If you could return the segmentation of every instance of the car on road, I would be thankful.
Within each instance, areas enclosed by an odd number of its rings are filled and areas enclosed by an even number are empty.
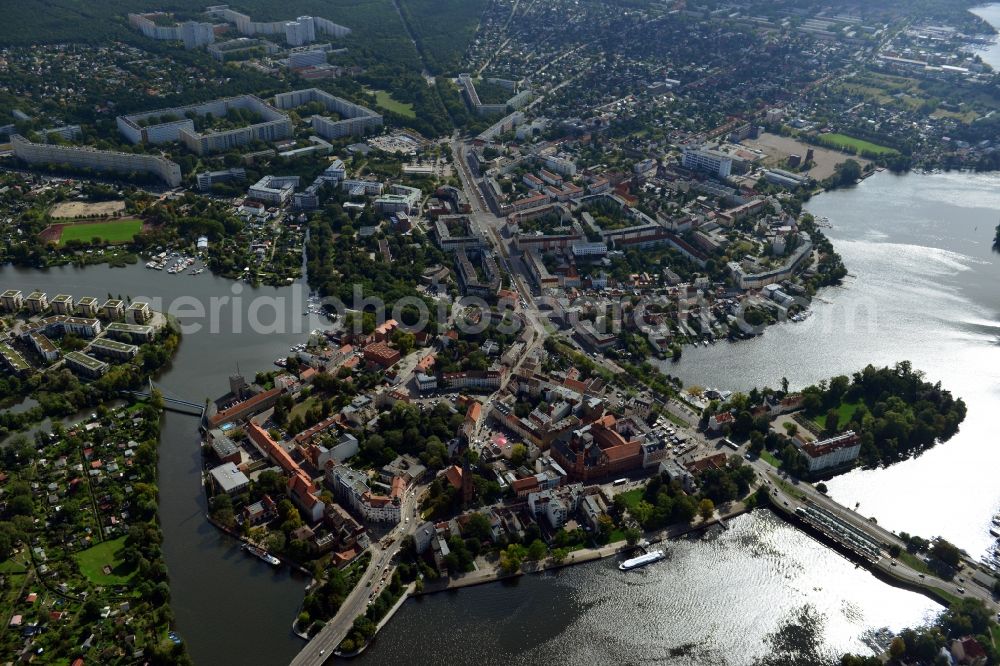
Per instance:
[[[925,574],[921,573],[919,573],[918,576],[920,578],[926,578]]]
[[[964,587],[956,587],[957,591],[961,594],[965,594],[965,590]]]

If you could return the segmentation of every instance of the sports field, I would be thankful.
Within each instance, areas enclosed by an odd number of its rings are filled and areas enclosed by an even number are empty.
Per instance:
[[[835,148],[852,148],[858,152],[858,154],[867,153],[875,155],[884,155],[893,154],[898,152],[894,149],[842,134],[834,133],[820,135],[820,141]]]
[[[52,225],[42,232],[44,240],[48,240],[63,244],[71,240],[88,242],[97,237],[110,244],[130,242],[141,230],[143,224],[141,220],[132,218],[112,221],[88,222],[81,222],[69,224],[60,224]]]

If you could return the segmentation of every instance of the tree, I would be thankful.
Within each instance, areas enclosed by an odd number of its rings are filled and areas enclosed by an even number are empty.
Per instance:
[[[528,450],[525,444],[521,443],[516,443],[511,450],[511,463],[515,466],[521,466],[525,461],[528,454]]]
[[[826,432],[831,435],[836,434],[839,429],[839,410],[835,408],[828,409],[825,419],[825,424]]]
[[[931,548],[930,552],[931,556],[953,568],[958,568],[961,559],[961,555],[958,548],[944,539],[939,538]]]
[[[896,636],[892,640],[889,647],[889,654],[892,659],[900,659],[906,653],[906,645],[904,640],[900,636]]]
[[[862,170],[860,164],[853,159],[849,159],[835,167],[835,185],[844,186],[853,185],[862,176]]]
[[[625,530],[624,534],[625,534],[626,543],[630,546],[634,546],[638,542],[641,537],[641,533],[637,528],[632,527]]]
[[[536,561],[541,559],[547,553],[547,547],[544,542],[539,539],[535,539],[528,547],[527,554],[527,559]]]
[[[715,505],[711,499],[705,498],[700,501],[698,505],[698,513],[704,522],[708,520],[713,516],[715,509]]]

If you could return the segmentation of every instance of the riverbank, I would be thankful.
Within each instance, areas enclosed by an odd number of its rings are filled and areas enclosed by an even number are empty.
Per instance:
[[[518,578],[522,576],[547,572],[599,560],[632,550],[639,546],[630,546],[623,540],[597,548],[587,548],[571,551],[564,560],[558,562],[550,559],[532,563],[525,563],[522,570],[511,573],[503,573],[495,563],[490,568],[464,574],[456,578],[450,578],[440,583],[425,584],[422,590],[412,595],[416,597],[457,590],[462,588]],[[729,509],[716,515],[708,521],[692,525],[676,525],[643,536],[650,543],[658,543],[700,532],[721,524],[725,527],[725,521],[748,512],[750,509],[745,502],[735,502]]]

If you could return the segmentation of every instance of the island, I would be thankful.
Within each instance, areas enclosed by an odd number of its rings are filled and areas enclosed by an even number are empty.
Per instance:
[[[157,459],[162,398],[156,389],[137,397],[153,374],[172,358],[180,333],[147,303],[110,299],[98,308],[95,298],[57,295],[49,302],[44,293],[3,292],[5,335],[0,351],[8,373],[3,376],[5,401],[32,400],[38,404],[20,412],[3,411],[3,433],[16,432],[48,416],[55,420],[50,432],[36,429],[31,439],[18,433],[8,438],[0,454],[0,486],[4,499],[0,513],[0,584],[5,612],[0,651],[11,659],[95,660],[107,664],[155,663],[190,664],[182,639],[174,632],[167,572],[161,553],[162,536],[158,522]],[[63,417],[94,408],[90,415],[67,420]]]

